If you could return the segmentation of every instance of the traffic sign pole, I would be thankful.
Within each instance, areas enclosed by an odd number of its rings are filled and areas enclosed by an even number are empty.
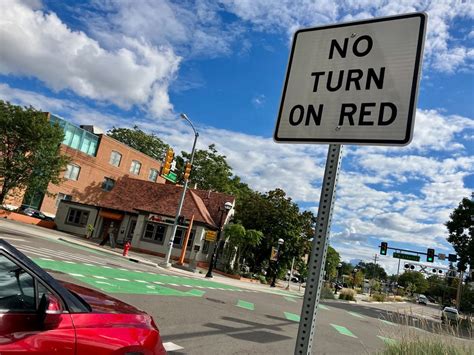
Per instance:
[[[317,313],[317,308],[319,303],[328,246],[328,242],[337,182],[340,169],[342,145],[336,144],[331,144],[329,146],[324,176],[321,191],[315,235],[312,243],[312,247],[308,269],[308,276],[299,326],[297,339],[295,349],[295,355],[310,354],[314,338]]]

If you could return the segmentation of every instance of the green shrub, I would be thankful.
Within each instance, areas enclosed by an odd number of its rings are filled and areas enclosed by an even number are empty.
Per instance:
[[[371,297],[372,299],[373,300],[379,302],[385,302],[386,298],[386,295],[384,294],[378,293],[374,293],[374,295],[373,293]]]
[[[335,299],[334,291],[331,288],[327,287],[323,287],[321,293],[321,299]]]
[[[262,284],[267,284],[267,281],[264,275],[259,275],[257,276],[259,280]]]
[[[355,299],[356,291],[351,289],[342,289],[340,292],[339,299],[351,301],[355,301]]]

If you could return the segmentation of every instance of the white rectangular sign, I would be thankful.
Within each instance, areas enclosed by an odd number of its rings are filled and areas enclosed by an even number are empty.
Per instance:
[[[299,30],[295,32],[274,136],[275,142],[387,145],[406,145],[411,141],[413,129],[427,18],[423,12]]]

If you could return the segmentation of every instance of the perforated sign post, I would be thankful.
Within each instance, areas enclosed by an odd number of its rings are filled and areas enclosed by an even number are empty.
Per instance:
[[[273,140],[279,143],[330,143],[329,147],[319,205],[316,230],[308,270],[308,277],[295,350],[295,354],[310,354],[315,332],[316,317],[324,271],[335,190],[341,163],[341,144],[389,145],[400,146],[409,144],[412,138],[427,18],[423,12],[299,30],[294,37]]]

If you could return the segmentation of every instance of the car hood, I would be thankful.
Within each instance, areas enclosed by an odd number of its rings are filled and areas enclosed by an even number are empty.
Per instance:
[[[85,301],[92,309],[93,313],[104,313],[127,314],[146,314],[146,312],[140,310],[135,307],[110,296],[90,288],[85,287],[70,283],[65,281],[60,281],[68,290],[77,295]]]

